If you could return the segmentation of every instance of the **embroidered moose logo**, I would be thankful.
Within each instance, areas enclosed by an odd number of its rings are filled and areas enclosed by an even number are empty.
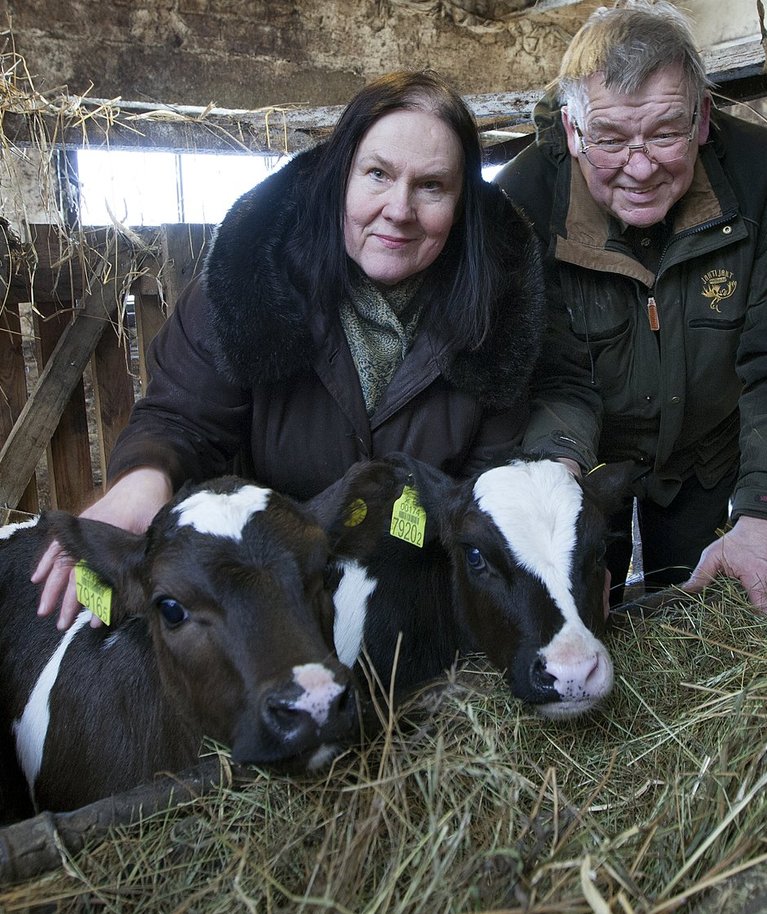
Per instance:
[[[726,270],[714,270],[702,275],[703,288],[701,293],[709,302],[710,308],[718,313],[721,313],[719,305],[724,300],[732,296],[738,285],[731,272]]]

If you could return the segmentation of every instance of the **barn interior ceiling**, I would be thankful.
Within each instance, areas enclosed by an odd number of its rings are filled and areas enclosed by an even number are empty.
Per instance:
[[[0,0],[0,15],[5,15],[3,131],[10,142],[22,144],[40,132],[42,122],[56,143],[221,151],[236,149],[295,151],[312,144],[331,129],[344,103],[371,78],[396,68],[434,68],[450,79],[471,104],[489,149],[500,146],[499,156],[529,129],[529,113],[543,86],[554,76],[568,40],[601,0],[219,0],[24,0]],[[761,0],[684,0],[681,4],[692,14],[709,71],[732,98],[764,96],[765,90],[764,12]]]

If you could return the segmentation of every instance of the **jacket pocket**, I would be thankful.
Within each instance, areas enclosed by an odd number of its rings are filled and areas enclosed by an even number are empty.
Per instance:
[[[703,319],[699,318],[690,320],[688,326],[692,329],[709,329],[723,332],[742,329],[746,318],[743,316],[733,320]]]
[[[717,484],[727,472],[737,465],[739,458],[739,436],[740,426],[739,415],[737,411],[721,422],[718,426],[696,445],[695,452],[695,472],[703,488],[710,488]]]
[[[625,334],[628,330],[630,325],[630,321],[626,320],[616,326],[598,326],[591,328],[585,326],[585,322],[582,319],[578,324],[571,314],[571,325],[574,336],[582,342],[596,344],[605,344],[613,342]]]

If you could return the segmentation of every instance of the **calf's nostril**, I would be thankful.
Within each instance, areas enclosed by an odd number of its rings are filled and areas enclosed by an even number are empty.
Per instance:
[[[531,665],[530,674],[530,680],[534,690],[551,690],[554,686],[556,679],[547,669],[545,660],[538,656]]]
[[[311,722],[311,717],[305,710],[297,708],[291,700],[272,698],[268,699],[264,712],[264,719],[271,729],[287,734],[293,734],[307,727]]]

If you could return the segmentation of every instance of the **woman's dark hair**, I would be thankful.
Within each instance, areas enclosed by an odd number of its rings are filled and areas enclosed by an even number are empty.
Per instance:
[[[369,128],[384,115],[397,110],[425,110],[441,118],[455,132],[463,153],[463,184],[457,217],[443,251],[431,267],[434,276],[444,277],[446,269],[454,280],[447,290],[442,286],[441,300],[431,316],[460,348],[474,348],[480,344],[489,331],[490,319],[488,303],[494,301],[502,276],[492,276],[483,256],[484,228],[480,207],[482,153],[477,130],[472,114],[456,91],[436,73],[400,71],[380,77],[360,91],[344,110],[331,137],[324,146],[318,169],[303,209],[292,253],[298,263],[301,274],[308,279],[310,299],[322,307],[334,307],[349,289],[352,264],[345,251],[343,226],[347,183],[358,145]],[[433,284],[428,278],[425,287],[430,292]]]

